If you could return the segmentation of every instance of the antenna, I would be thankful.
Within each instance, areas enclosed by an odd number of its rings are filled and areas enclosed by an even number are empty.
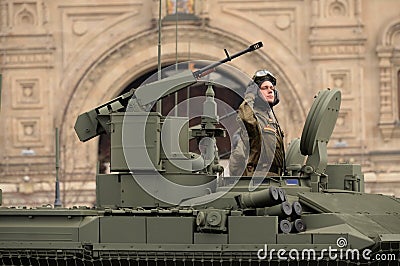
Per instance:
[[[0,111],[1,109],[1,101],[2,87],[2,75],[0,72]]]
[[[175,64],[175,68],[176,74],[178,71],[178,1],[176,0],[175,3],[175,42]],[[178,106],[177,108],[178,100],[178,95],[177,91],[174,95],[174,104],[176,107],[174,111],[174,115],[177,116],[178,116]]]
[[[158,80],[162,79],[161,78],[161,32],[162,22],[161,18],[162,14],[161,15],[162,9],[161,4],[162,6],[162,0],[159,0],[159,10],[158,27]]]
[[[177,72],[178,70],[178,1],[175,1],[175,36],[175,58],[176,56],[175,61],[176,61],[175,64],[176,65],[175,68]]]
[[[54,207],[62,207],[62,204],[60,198],[59,178],[59,139],[59,135],[58,128],[56,128],[55,137],[56,150],[55,154],[56,158],[56,174],[55,193],[55,198]]]
[[[161,18],[162,14],[161,15],[162,9],[162,0],[159,0],[159,10],[158,29],[158,80],[161,80],[161,32],[162,22]],[[162,110],[161,101],[157,101],[156,106],[156,110],[161,113]]]

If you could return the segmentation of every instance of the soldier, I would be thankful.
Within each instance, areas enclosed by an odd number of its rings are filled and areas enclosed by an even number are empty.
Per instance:
[[[284,152],[283,133],[280,128],[277,120],[272,108],[279,103],[279,95],[276,89],[276,79],[268,70],[258,70],[255,74],[245,93],[245,98],[238,110],[238,118],[241,127],[238,133],[240,137],[232,151],[230,158],[229,167],[230,175],[235,176],[251,176],[254,174],[258,176],[275,176],[282,175],[284,168]]]

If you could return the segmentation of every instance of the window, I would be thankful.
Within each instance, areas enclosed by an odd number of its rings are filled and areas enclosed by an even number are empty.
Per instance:
[[[194,0],[167,0],[167,15],[184,14],[194,14]]]

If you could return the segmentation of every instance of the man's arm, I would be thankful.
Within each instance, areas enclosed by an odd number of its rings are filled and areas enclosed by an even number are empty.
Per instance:
[[[245,96],[245,101],[239,106],[238,113],[238,117],[242,122],[245,127],[245,131],[241,133],[244,134],[247,132],[249,143],[249,157],[247,166],[255,168],[259,159],[261,150],[261,133],[259,128],[257,119],[253,111],[251,99],[249,101]],[[243,135],[241,139],[246,139]],[[253,100],[254,102],[254,97]]]

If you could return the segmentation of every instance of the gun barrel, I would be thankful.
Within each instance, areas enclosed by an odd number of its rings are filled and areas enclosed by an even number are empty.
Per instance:
[[[280,202],[285,202],[287,200],[286,197],[286,193],[284,189],[283,188],[279,188],[278,186],[277,191],[278,189],[279,198]]]
[[[292,218],[297,218],[301,216],[302,214],[302,208],[301,204],[297,201],[296,201],[292,203]]]
[[[292,222],[292,232],[304,232],[306,229],[306,225],[302,219],[296,219],[296,220]]]
[[[262,190],[254,192],[243,193],[243,194],[238,195],[236,199],[240,208],[261,208],[266,207],[273,206],[279,203],[278,198],[279,200],[279,195],[276,187],[271,186],[267,189]]]
[[[278,205],[272,206],[266,209],[266,214],[270,215],[271,216],[277,216],[283,218],[290,216],[292,213],[292,208],[291,204],[287,201],[285,201]]]
[[[290,221],[286,219],[283,219],[279,221],[279,231],[283,233],[288,234],[292,231],[292,226],[293,226],[291,222]]]
[[[264,46],[262,42],[258,42],[256,43],[251,45],[247,48],[231,56],[227,53],[226,49],[225,52],[227,56],[227,57],[221,60],[210,65],[204,67],[198,70],[193,73],[194,77],[198,79],[214,71],[214,69],[218,66],[244,54],[250,52],[254,51]]]

